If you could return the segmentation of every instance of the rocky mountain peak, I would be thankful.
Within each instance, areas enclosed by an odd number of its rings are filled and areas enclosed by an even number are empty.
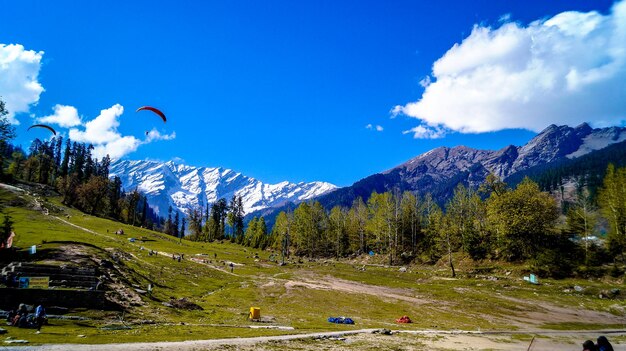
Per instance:
[[[171,205],[173,209],[185,213],[191,208],[210,204],[221,198],[231,199],[233,195],[242,196],[244,209],[246,213],[271,207],[287,202],[300,202],[323,194],[337,188],[333,184],[324,182],[308,182],[293,183],[285,181],[275,184],[268,184],[229,169],[222,168],[198,167],[181,164],[173,161],[164,162],[152,161],[140,161],[118,160],[111,164],[110,175],[120,177],[124,189],[137,189],[147,195],[149,204],[157,214],[163,216]]]

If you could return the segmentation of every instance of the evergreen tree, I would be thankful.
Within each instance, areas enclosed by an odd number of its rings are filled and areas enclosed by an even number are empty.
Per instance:
[[[202,234],[202,217],[203,209],[198,207],[195,207],[188,209],[188,230],[190,239],[196,241],[203,239]]]
[[[66,141],[66,145],[61,164],[60,172],[60,176],[63,177],[67,176],[69,172],[69,168],[71,152],[71,140],[68,138]]]
[[[147,217],[148,205],[147,198],[146,196],[142,196],[142,206],[141,221],[141,225],[146,226],[147,226]]]
[[[54,141],[54,160],[55,176],[59,174],[63,153],[62,155],[62,151],[63,137],[59,135],[59,136],[53,139]]]
[[[16,135],[15,132],[15,128],[11,124],[6,116],[10,113],[6,110],[5,102],[0,98],[0,180],[4,175],[4,162],[5,154],[9,145],[10,140],[14,139]]]
[[[181,239],[185,237],[186,223],[185,217],[182,217],[181,227],[179,235],[180,240],[178,241],[180,242]]]
[[[176,211],[174,218],[173,226],[172,231],[172,235],[176,237],[179,237],[180,219],[179,211]]]
[[[172,235],[173,231],[172,213],[172,209],[171,204],[168,208],[168,216],[166,221],[164,225],[164,233],[169,234],[167,235]]]
[[[122,194],[121,180],[117,175],[111,180],[109,182],[107,195],[108,201],[108,216],[115,219],[120,219],[120,207],[119,205]]]

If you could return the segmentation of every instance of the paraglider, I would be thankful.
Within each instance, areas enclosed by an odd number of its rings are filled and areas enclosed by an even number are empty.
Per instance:
[[[47,129],[53,133],[56,137],[56,131],[51,127],[47,125],[41,124],[36,124],[31,126],[26,130],[29,130],[35,127],[43,128]]]
[[[163,122],[166,122],[166,117],[163,112],[162,113],[159,109],[149,106],[142,106],[135,111],[138,112],[142,110],[148,110],[153,112],[162,118]]]

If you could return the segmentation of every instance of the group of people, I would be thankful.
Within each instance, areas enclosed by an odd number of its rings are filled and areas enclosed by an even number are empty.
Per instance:
[[[35,309],[32,315],[29,310],[32,309],[32,305],[29,309],[29,306],[21,302],[16,310],[9,311],[7,318],[7,324],[18,327],[23,328],[36,328],[38,333],[40,333],[42,325],[47,322],[47,316],[46,311],[43,305],[39,304]]]
[[[597,338],[597,343],[595,343],[591,340],[586,340],[583,344],[583,351],[614,351],[614,350],[611,344],[605,336],[601,336]]]
[[[8,274],[1,276],[0,277],[0,283],[2,283],[8,287],[18,288],[19,286],[19,281],[21,274],[20,272],[16,273],[10,272]]]

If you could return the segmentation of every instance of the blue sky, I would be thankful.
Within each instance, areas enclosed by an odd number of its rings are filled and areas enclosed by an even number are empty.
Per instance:
[[[344,187],[373,173],[384,171],[435,147],[463,145],[494,150],[510,144],[521,145],[550,123],[574,125],[587,120],[595,126],[623,125],[626,120],[625,46],[624,4],[607,1],[212,1],[183,2],[167,1],[0,1],[3,14],[0,29],[0,89],[0,94],[13,112],[10,119],[19,122],[17,143],[27,147],[34,137],[47,137],[44,130],[26,132],[26,127],[44,118],[66,136],[100,145],[100,151],[115,152],[127,159],[180,159],[190,165],[227,167],[267,182],[324,180]],[[148,112],[133,112],[142,105],[158,106],[169,117],[166,125]]]

